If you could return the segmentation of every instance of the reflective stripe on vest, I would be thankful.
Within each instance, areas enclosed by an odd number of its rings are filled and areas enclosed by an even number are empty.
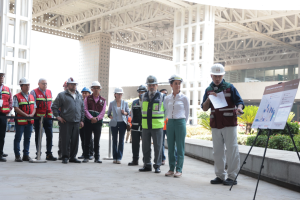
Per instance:
[[[34,89],[34,90],[36,97],[36,103],[37,107],[35,116],[40,116],[38,117],[44,116],[47,118],[52,118],[53,114],[52,116],[51,102],[52,104],[52,95],[50,90],[46,90],[45,93],[45,94],[38,88]]]
[[[0,107],[0,112],[6,114],[8,114],[10,111],[9,105],[10,97],[10,92],[9,88],[3,85],[1,93],[2,95],[2,101],[3,99],[2,107]]]
[[[32,95],[30,94],[29,93],[28,100],[27,102],[26,98],[20,93],[19,93],[15,95],[17,98],[19,103],[19,107],[24,113],[28,114],[32,114],[32,113],[34,109],[34,99]],[[17,124],[20,125],[27,125],[28,123],[33,124],[34,122],[34,120],[33,119],[28,121],[29,120],[23,119],[17,119]],[[22,115],[17,114],[17,117],[22,117]]]

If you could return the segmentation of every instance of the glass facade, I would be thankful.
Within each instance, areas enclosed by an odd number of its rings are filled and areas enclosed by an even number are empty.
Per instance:
[[[298,65],[286,65],[288,66],[272,67],[266,68],[248,69],[242,70],[226,71],[226,75],[225,73],[224,78],[227,82],[235,83],[240,82],[255,82],[276,81],[286,81],[293,80],[298,78]]]

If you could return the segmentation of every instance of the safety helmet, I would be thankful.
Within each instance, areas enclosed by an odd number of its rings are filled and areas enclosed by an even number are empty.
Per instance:
[[[96,81],[93,81],[91,87],[92,88],[94,86],[99,86],[101,90],[101,87],[102,89],[100,82]]]
[[[20,79],[19,84],[20,85],[26,84],[30,84],[29,79],[28,79],[25,77],[24,77]]]
[[[147,92],[147,90],[146,86],[142,85],[141,84],[138,88],[137,92]]]
[[[63,85],[63,87],[67,87],[67,81],[65,81]]]
[[[5,74],[4,70],[2,68],[0,71],[0,74]]]
[[[115,94],[118,93],[123,94],[124,93],[122,88],[120,87],[116,87],[118,88],[115,88],[114,92]]]
[[[68,83],[78,84],[78,83],[74,78],[70,77],[67,82]]]
[[[152,84],[158,84],[156,77],[152,75],[151,75],[147,77],[146,83],[147,85]]]
[[[223,75],[225,74],[225,70],[223,65],[218,63],[216,64],[214,64],[211,68],[210,74],[215,75]]]
[[[183,80],[180,76],[175,74],[176,75],[172,75],[169,80],[169,84],[170,83],[173,81],[178,80],[182,82],[183,82]]]
[[[85,92],[89,92],[91,95],[91,91],[88,89],[90,88],[84,87],[81,92],[81,93]]]

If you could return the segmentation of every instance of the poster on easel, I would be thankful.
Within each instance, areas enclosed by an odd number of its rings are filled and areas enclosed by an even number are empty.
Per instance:
[[[300,79],[290,81],[281,83],[281,84],[272,85],[265,88],[263,96],[260,103],[259,108],[256,115],[253,123],[251,128],[270,129],[284,129],[287,120],[293,106],[294,101],[298,88]]]

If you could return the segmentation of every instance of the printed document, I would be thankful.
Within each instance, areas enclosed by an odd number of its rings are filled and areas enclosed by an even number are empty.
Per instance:
[[[213,95],[209,95],[209,98],[213,105],[215,109],[222,108],[228,106],[227,102],[226,101],[225,96],[223,92],[219,92],[221,93],[217,93],[217,97]]]

